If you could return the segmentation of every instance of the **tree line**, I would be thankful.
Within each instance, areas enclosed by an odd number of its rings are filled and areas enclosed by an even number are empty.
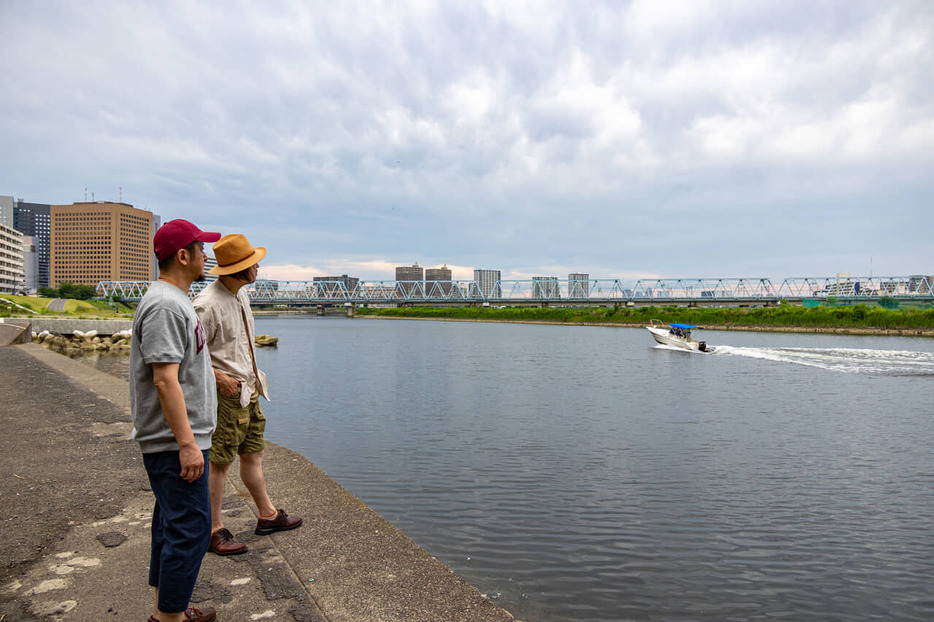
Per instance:
[[[72,299],[83,300],[89,300],[95,296],[96,292],[95,288],[91,286],[66,282],[62,282],[58,288],[44,287],[40,287],[38,291],[39,295],[43,297]]]
[[[553,308],[521,307],[498,309],[486,307],[446,307],[358,308],[355,314],[404,317],[514,321],[541,321],[595,324],[606,323],[645,325],[651,318],[667,322],[683,322],[699,325],[793,327],[815,327],[915,328],[934,329],[934,309],[888,309],[881,306],[860,305],[806,308],[784,304],[776,307],[758,308],[689,308],[672,306],[631,308],[625,307],[579,307]]]

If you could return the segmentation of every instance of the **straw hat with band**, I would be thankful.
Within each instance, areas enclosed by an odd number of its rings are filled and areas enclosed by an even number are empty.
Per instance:
[[[253,247],[243,234],[228,234],[219,239],[213,246],[213,251],[217,262],[217,266],[209,270],[208,274],[221,276],[232,275],[258,263],[266,256],[267,249],[263,247]]]

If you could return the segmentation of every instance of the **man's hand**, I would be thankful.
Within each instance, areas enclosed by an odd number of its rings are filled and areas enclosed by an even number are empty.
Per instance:
[[[230,397],[239,396],[241,388],[240,381],[216,369],[214,370],[217,386],[222,395],[226,397]]]
[[[204,461],[202,451],[196,445],[181,447],[179,457],[181,465],[181,471],[180,476],[187,482],[192,483],[201,477],[204,472]]]

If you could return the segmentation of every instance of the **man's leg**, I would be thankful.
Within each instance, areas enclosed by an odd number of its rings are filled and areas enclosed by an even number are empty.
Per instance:
[[[249,426],[245,437],[238,450],[241,463],[241,479],[247,487],[258,509],[260,516],[254,534],[259,535],[268,535],[274,532],[298,528],[302,523],[301,517],[290,517],[283,511],[275,508],[268,496],[262,464],[263,452],[265,445],[264,433],[266,421],[256,398],[249,404]]]
[[[240,454],[240,473],[241,479],[247,488],[256,504],[261,517],[271,517],[277,512],[268,495],[262,465],[263,451]]]
[[[211,471],[209,481],[211,504],[211,534],[209,550],[221,556],[241,554],[247,551],[247,546],[236,540],[234,536],[223,524],[222,506],[227,475],[231,465],[236,458],[237,450],[242,434],[238,425],[239,411],[239,401],[224,397],[218,390],[217,425],[213,434],[210,452]]]
[[[222,464],[211,462],[209,481],[212,523],[209,550],[216,554],[223,556],[241,554],[248,550],[246,545],[236,540],[233,534],[223,526],[222,508],[226,477],[232,463]]]
[[[210,466],[209,484],[211,508],[211,532],[213,533],[224,527],[222,515],[222,506],[227,474],[231,465],[230,463],[224,464],[219,464],[212,462]]]
[[[190,599],[210,537],[210,501],[207,472],[194,482],[185,482],[180,476],[181,468],[178,451],[142,455],[156,501],[153,520],[153,547],[150,568],[150,584],[157,588],[156,618],[162,622],[182,620]],[[203,456],[207,467],[208,458],[206,450]]]
[[[153,617],[160,622],[185,622],[185,612],[173,613],[167,613],[159,611],[158,606],[159,590],[156,586],[155,593],[155,601]]]

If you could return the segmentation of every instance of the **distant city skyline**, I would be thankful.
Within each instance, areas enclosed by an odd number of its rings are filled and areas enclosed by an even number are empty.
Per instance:
[[[423,267],[417,261],[411,265],[392,265],[393,276],[381,274],[349,276],[346,271],[340,276],[316,275],[309,278],[282,278],[261,266],[259,278],[270,281],[289,281],[300,280],[342,282],[345,290],[352,291],[359,281],[420,281],[424,282],[467,281],[481,283],[486,282],[488,290],[494,281],[529,281],[544,292],[559,291],[562,287],[556,283],[565,276],[534,274],[516,276],[509,266],[496,270],[451,266],[446,261],[435,267]],[[51,235],[50,205],[26,202],[8,195],[0,195],[0,216],[19,225],[18,231],[29,236],[23,239],[31,244],[36,257],[26,260],[27,265],[31,260],[35,265],[31,268],[36,287],[47,286],[51,283],[50,239]],[[592,280],[590,272],[581,272],[578,266],[575,271],[568,272],[565,291],[577,298],[583,298],[589,295],[585,286],[573,281],[620,280],[633,282],[640,280],[660,278],[678,279],[707,278],[734,278],[729,275],[684,276],[680,275],[666,277],[646,276],[639,277],[612,275],[594,275]],[[924,269],[904,274],[856,274],[846,271],[840,271],[833,274],[822,274],[796,275],[823,278],[840,276],[862,278],[877,276],[900,277],[925,276]],[[77,203],[73,205],[115,205],[135,209],[133,205],[97,200],[92,203]],[[745,278],[769,278],[778,281],[789,277],[785,275],[771,276],[760,275]],[[153,228],[157,228],[161,223],[159,215],[152,214]],[[446,293],[451,287],[442,285],[439,289]],[[157,273],[153,260],[152,275]]]

